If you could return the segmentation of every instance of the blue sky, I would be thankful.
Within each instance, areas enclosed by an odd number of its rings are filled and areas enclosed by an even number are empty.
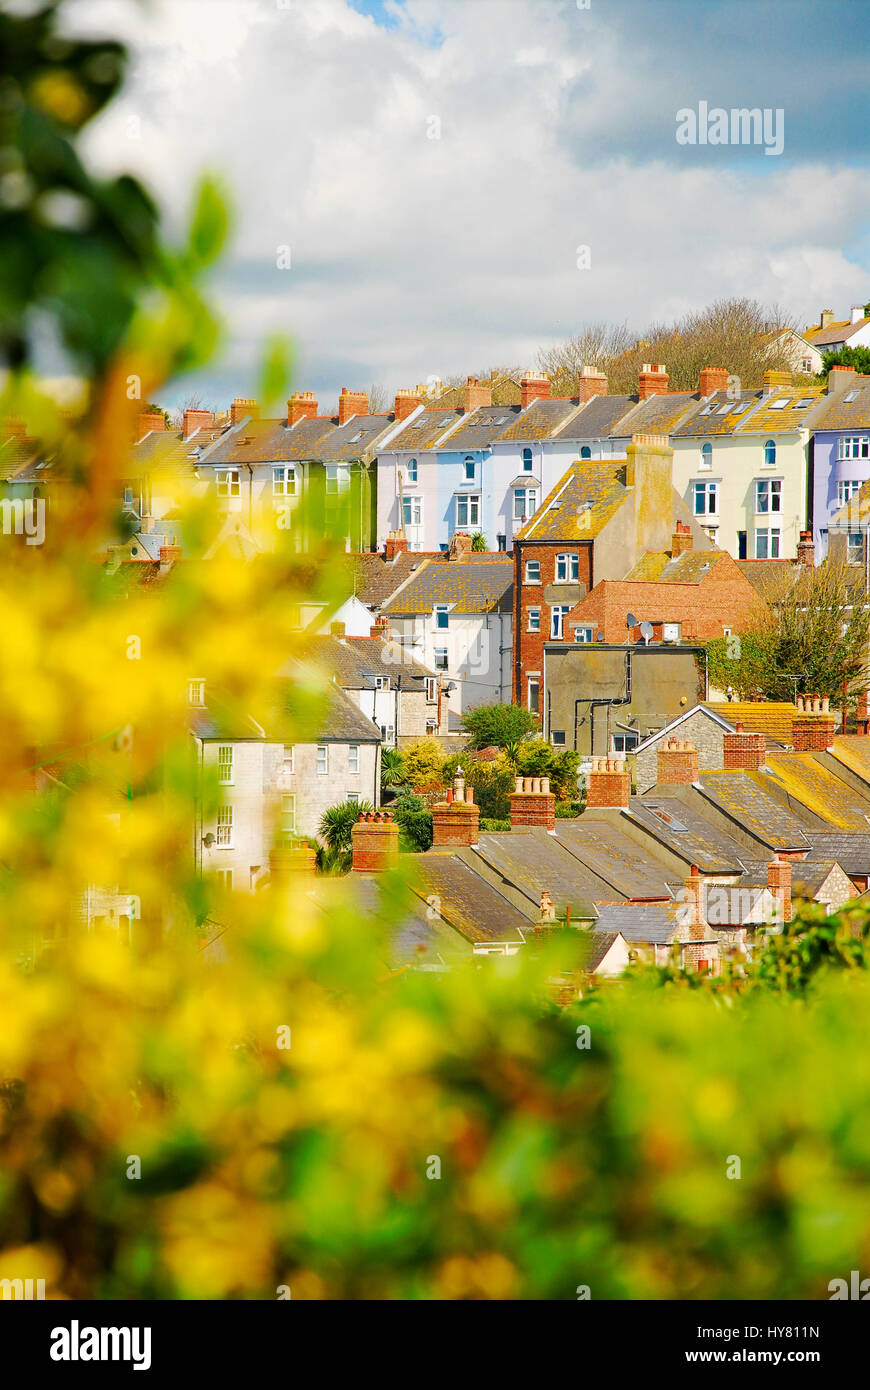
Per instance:
[[[220,171],[237,209],[234,243],[213,287],[226,324],[224,356],[196,380],[176,383],[166,397],[171,405],[195,390],[218,406],[253,389],[261,342],[276,329],[293,335],[298,354],[297,387],[314,389],[328,408],[342,385],[396,387],[498,364],[533,365],[537,350],[595,320],[610,319],[637,329],[735,293],[779,303],[807,324],[826,306],[840,314],[870,297],[870,184],[863,98],[870,47],[866,0],[591,0],[587,10],[570,0],[158,0],[145,12],[126,0],[86,0],[76,22],[127,32],[133,53],[130,84],[122,100],[94,126],[90,150],[103,167],[141,172],[162,198],[170,228],[181,223],[198,170]],[[677,111],[713,106],[782,109],[784,148],[768,157],[761,146],[677,144]],[[590,247],[591,268],[577,270],[579,245]],[[291,268],[278,269],[278,248],[290,245]]]

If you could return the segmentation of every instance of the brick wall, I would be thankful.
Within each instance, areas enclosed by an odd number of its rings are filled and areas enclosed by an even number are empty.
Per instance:
[[[707,715],[699,711],[686,718],[678,727],[676,736],[691,740],[697,751],[699,769],[720,770],[723,766],[723,741],[724,731]],[[638,794],[642,794],[657,783],[657,753],[660,740],[636,755],[634,762],[635,777]]]
[[[555,829],[555,795],[550,792],[548,779],[528,778],[517,777],[514,791],[509,795],[511,826],[541,826],[551,831]]]
[[[675,785],[691,785],[697,781],[699,768],[698,751],[689,740],[670,738],[657,748],[657,781],[660,786]]]
[[[725,770],[743,770],[756,771],[763,767],[766,760],[766,744],[764,735],[760,733],[747,733],[742,723],[738,723],[735,733],[725,734],[723,742],[723,766]]]
[[[512,696],[515,703],[527,706],[527,679],[530,674],[537,673],[541,679],[541,701],[543,701],[543,648],[545,640],[550,642],[552,609],[555,604],[573,606],[592,582],[592,544],[575,540],[541,543],[517,541],[514,546],[515,581],[514,604],[514,652]],[[564,583],[556,580],[556,556],[562,553],[578,554],[578,581]],[[526,561],[538,561],[540,565],[540,582],[525,583]],[[529,632],[529,609],[540,608],[540,631]],[[573,633],[566,630],[566,637],[573,641]]]

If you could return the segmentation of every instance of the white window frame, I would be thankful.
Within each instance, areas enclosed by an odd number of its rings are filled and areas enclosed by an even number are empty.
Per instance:
[[[557,582],[577,582],[579,578],[579,552],[563,552],[556,555],[555,578]]]
[[[718,516],[719,485],[718,481],[706,480],[698,480],[693,483],[693,515],[697,517]],[[703,507],[699,509],[698,505],[699,497],[704,497]]]
[[[433,664],[436,670],[440,671],[444,671],[448,670],[449,658],[449,652],[448,647],[440,645],[433,647]],[[441,664],[441,656],[443,653],[443,664]]]
[[[575,629],[575,642],[583,644],[589,644],[593,642],[595,630],[594,626],[577,626]]]
[[[340,464],[326,464],[325,469],[325,490],[327,495],[340,495],[349,489],[350,480],[347,466]]]
[[[423,501],[422,497],[415,495],[403,496],[402,501],[403,523],[405,527],[422,526]]]
[[[395,727],[391,724],[383,724],[379,726],[383,745],[389,747],[395,746]]]
[[[329,771],[329,745],[316,745],[316,775],[328,775]]]
[[[863,532],[847,532],[847,563],[852,564],[863,564],[864,556],[865,537]]]
[[[434,625],[436,631],[445,631],[449,629],[449,605],[445,603],[434,605],[433,613]]]
[[[551,636],[550,640],[564,640],[564,630],[565,620],[570,610],[570,605],[551,605]]]
[[[861,480],[855,479],[843,479],[837,481],[837,504],[839,508],[845,505],[859,492],[862,485]]]
[[[227,499],[241,496],[240,469],[218,469],[215,474],[217,497]]]
[[[755,483],[755,514],[763,516],[777,516],[782,514],[782,478],[756,478]]]
[[[756,559],[780,559],[781,545],[781,527],[756,527],[754,545]],[[763,555],[759,553],[762,537],[766,542],[767,554]]]
[[[230,803],[218,807],[217,812],[215,836],[215,847],[223,849],[233,849],[234,825],[233,807]]]
[[[218,783],[225,785],[232,785],[234,781],[234,750],[233,745],[218,745],[218,758],[217,762],[218,774]]]
[[[532,712],[536,714],[540,714],[540,677],[530,675],[527,679],[527,708]],[[533,701],[532,695],[533,689],[535,693],[535,697]]]
[[[712,445],[708,440],[701,446],[699,469],[707,471],[711,470],[713,465],[712,456]],[[705,411],[701,413],[709,413]]]
[[[188,704],[194,707],[202,708],[205,704],[205,680],[198,678],[192,678],[188,680]]]
[[[480,523],[480,508],[481,494],[458,494],[457,501],[457,529],[466,530],[479,527]],[[461,520],[463,511],[467,519]]]
[[[233,887],[233,868],[218,868],[213,871],[215,878],[223,890],[228,891],[232,891]]]
[[[772,468],[776,466],[776,441],[773,439],[767,439],[763,447],[763,466],[767,468]],[[772,448],[772,457],[768,458],[768,450]]]
[[[348,744],[348,773],[352,775],[358,775],[360,771],[360,746],[357,744]]]
[[[528,619],[527,632],[540,632],[540,620],[541,610],[539,606],[534,606],[527,609]]]
[[[527,521],[534,515],[537,509],[537,489],[529,487],[519,488],[513,489],[513,521]]]
[[[870,458],[870,435],[851,435],[849,436],[839,436],[838,441],[838,459],[843,460]]]
[[[525,577],[524,582],[528,584],[541,584],[541,562],[538,558],[525,561]],[[536,572],[535,578],[531,575],[532,566]]]
[[[437,677],[426,676],[425,681],[425,693],[426,703],[431,704],[437,703],[438,695],[438,681]]]
[[[295,467],[291,465],[272,465],[272,496],[295,497],[297,476]]]
[[[348,790],[345,795],[345,802],[352,804],[359,804],[360,800],[360,791]]]
[[[533,457],[531,448],[527,446],[522,449],[522,471],[528,473],[532,473],[533,469]]]
[[[281,795],[279,836],[284,839],[297,834],[297,797],[295,792],[286,792]]]
[[[408,461],[407,467],[408,481],[414,483],[418,483],[418,461],[416,457],[412,457]]]
[[[284,772],[290,775],[295,774],[295,745],[283,745],[283,768]]]
[[[390,676],[377,675],[375,678],[375,687],[376,691],[390,690]]]
[[[476,480],[476,461],[470,456],[466,456],[463,462],[463,482],[474,484]]]

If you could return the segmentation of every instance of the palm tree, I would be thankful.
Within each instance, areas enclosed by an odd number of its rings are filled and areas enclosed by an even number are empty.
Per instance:
[[[318,834],[326,843],[327,847],[330,851],[348,853],[352,850],[352,829],[360,814],[370,812],[374,809],[371,803],[367,801],[354,802],[346,801],[330,807],[322,814],[318,828]]]
[[[381,772],[380,776],[382,792],[387,790],[392,791],[407,784],[407,775],[403,756],[399,750],[394,748],[383,748],[381,755]]]

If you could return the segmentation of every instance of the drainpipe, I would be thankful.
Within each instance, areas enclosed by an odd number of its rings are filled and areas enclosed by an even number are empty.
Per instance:
[[[249,519],[248,523],[250,531],[252,525],[252,513],[253,491],[253,464],[246,463],[244,466],[248,469],[249,475]]]

